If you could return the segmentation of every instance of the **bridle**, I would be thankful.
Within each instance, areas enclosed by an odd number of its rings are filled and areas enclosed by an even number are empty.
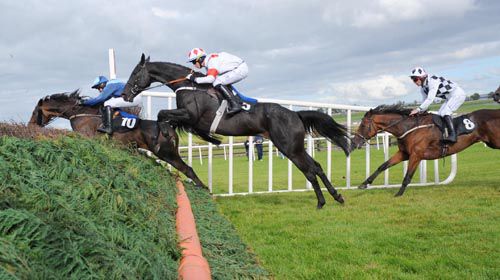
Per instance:
[[[398,124],[407,119],[407,117],[406,116],[402,116],[402,118],[390,124],[384,128],[380,129],[376,131],[375,135],[381,131],[385,131],[390,128]],[[371,130],[374,122],[372,117],[368,117],[370,118],[365,118],[369,121],[369,125],[367,135],[370,135]],[[360,137],[363,141],[363,143],[367,143],[370,138],[367,138],[362,135],[358,133],[355,133],[356,136]],[[401,139],[409,133],[410,132],[414,130],[412,130],[405,132],[403,135],[398,137],[398,139]],[[417,121],[418,123],[418,118]]]

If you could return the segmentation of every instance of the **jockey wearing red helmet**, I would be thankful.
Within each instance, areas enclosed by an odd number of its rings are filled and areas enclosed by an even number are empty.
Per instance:
[[[207,69],[207,75],[204,77],[199,77],[197,78],[190,74],[186,78],[196,83],[212,83],[213,85],[229,103],[228,115],[230,116],[240,111],[241,111],[241,106],[234,98],[232,91],[227,86],[240,81],[247,77],[248,73],[248,66],[242,59],[229,53],[223,52],[208,54],[201,48],[193,48],[188,55],[189,61],[197,68],[201,69],[202,67]]]

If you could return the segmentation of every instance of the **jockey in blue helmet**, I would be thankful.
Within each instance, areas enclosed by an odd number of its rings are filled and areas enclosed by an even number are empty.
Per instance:
[[[98,131],[112,135],[113,132],[112,127],[112,108],[118,108],[138,106],[142,106],[142,99],[140,95],[135,98],[132,103],[124,100],[121,95],[125,87],[125,83],[115,79],[108,80],[105,76],[98,76],[93,82],[91,88],[96,89],[101,93],[96,97],[82,101],[81,105],[88,106],[92,106],[103,103],[102,120],[102,126],[98,128]]]

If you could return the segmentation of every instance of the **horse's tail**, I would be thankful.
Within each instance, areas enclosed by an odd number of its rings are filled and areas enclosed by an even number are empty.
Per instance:
[[[350,152],[349,143],[349,138],[348,133],[346,127],[336,122],[333,118],[326,114],[318,111],[297,111],[297,112],[303,123],[306,129],[309,133],[314,130],[324,137],[326,137],[330,141],[334,143],[342,149],[347,156]]]

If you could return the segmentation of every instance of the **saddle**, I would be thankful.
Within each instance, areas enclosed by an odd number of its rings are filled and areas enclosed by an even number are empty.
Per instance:
[[[453,118],[453,123],[457,136],[466,134],[470,134],[476,128],[476,124],[470,119],[468,115],[464,115]],[[442,133],[442,137],[446,139],[447,133],[446,129],[446,125],[444,122],[442,117],[438,115],[434,114],[432,114],[432,119],[434,124],[439,128]]]
[[[125,112],[121,110],[117,110],[113,115],[112,123],[113,131],[116,132],[128,132],[128,131],[136,129],[139,125],[140,121],[141,121],[139,117],[133,114]]]

